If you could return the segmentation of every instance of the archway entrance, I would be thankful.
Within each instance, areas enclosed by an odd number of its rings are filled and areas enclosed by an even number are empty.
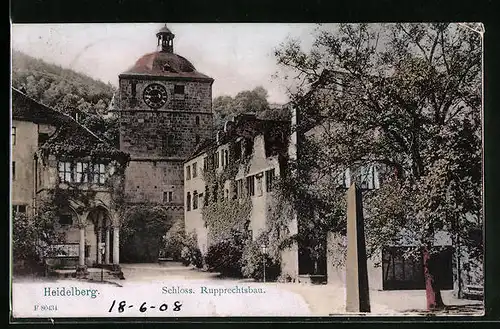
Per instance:
[[[89,232],[90,252],[89,258],[91,259],[94,266],[109,265],[113,263],[113,234],[113,228],[108,211],[104,207],[99,207],[89,212],[89,220],[93,225],[93,232]]]

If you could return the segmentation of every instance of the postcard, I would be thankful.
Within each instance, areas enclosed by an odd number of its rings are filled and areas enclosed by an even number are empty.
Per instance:
[[[88,318],[277,317],[484,315],[483,178],[483,24],[475,23],[238,24],[234,23],[100,24],[12,24],[11,70],[11,320]]]

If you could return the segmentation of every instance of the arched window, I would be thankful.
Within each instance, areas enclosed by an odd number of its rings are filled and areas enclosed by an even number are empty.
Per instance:
[[[195,118],[195,124],[198,125],[200,124],[200,118],[201,117],[197,116]]]

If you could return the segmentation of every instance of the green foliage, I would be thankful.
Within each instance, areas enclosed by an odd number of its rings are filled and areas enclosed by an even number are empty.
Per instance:
[[[225,276],[238,277],[242,276],[241,267],[241,263],[243,251],[243,248],[246,238],[241,232],[234,230],[231,235],[227,239],[223,239],[216,243],[209,246],[207,254],[205,256],[205,263],[209,271],[218,272]]]
[[[298,215],[307,217],[306,231],[322,233],[329,229],[342,233],[345,192],[335,188],[338,175],[347,167],[352,169],[361,164],[375,164],[382,169],[380,190],[364,194],[369,251],[373,252],[382,246],[411,238],[416,245],[427,246],[432,244],[435,232],[444,229],[451,233],[455,240],[469,232],[470,228],[481,223],[481,39],[479,34],[456,24],[340,24],[336,34],[325,28],[320,28],[311,52],[303,52],[297,40],[283,45],[275,53],[279,64],[297,74],[297,87],[290,97],[298,115],[298,162],[289,178],[290,188],[286,188],[292,203],[299,206]],[[320,183],[311,185],[316,175]]]
[[[230,238],[234,231],[242,232],[246,231],[249,220],[252,207],[251,199],[247,198],[235,200],[229,199],[211,203],[203,207],[202,212],[202,217],[209,230],[209,241],[216,241]]]
[[[107,112],[116,89],[110,85],[73,71],[56,65],[50,64],[17,51],[12,52],[12,85],[16,88],[24,91],[29,97],[61,112],[71,115],[79,114],[79,121],[88,128],[99,136],[109,141],[116,146],[120,143],[117,118],[106,116]]]
[[[124,214],[124,220],[120,229],[120,257],[125,262],[156,262],[159,256],[164,234],[170,229],[173,224],[172,218],[162,206],[151,204],[133,205],[128,207]]]
[[[209,241],[217,242],[223,239],[229,239],[233,231],[246,232],[250,217],[252,206],[251,200],[246,196],[241,196],[237,199],[229,198],[224,198],[224,187],[226,182],[230,181],[232,185],[240,167],[244,166],[244,172],[247,173],[249,168],[249,159],[248,157],[238,161],[231,162],[220,172],[216,172],[214,168],[210,168],[204,171],[203,175],[206,185],[209,190],[209,195],[205,194],[207,201],[201,210],[202,215],[205,225],[208,229]],[[217,200],[213,202],[213,193],[217,193]],[[213,155],[214,150],[207,153],[209,158]]]
[[[38,211],[34,217],[30,217],[23,213],[14,213],[12,220],[12,250],[13,260],[15,264],[24,264],[26,268],[15,266],[15,272],[25,271],[39,267],[43,269],[43,261],[45,257],[49,256],[59,251],[49,247],[52,245],[59,244],[64,242],[64,235],[57,231],[55,224],[58,218],[57,207],[48,200],[43,202]]]
[[[201,251],[198,246],[197,241],[197,236],[195,232],[191,232],[185,238],[182,242],[181,256],[181,261],[185,266],[190,264],[195,266],[198,268],[203,268],[203,257]]]
[[[256,114],[258,118],[267,119],[283,120],[289,118],[289,114],[287,110],[275,106],[271,106],[268,102],[268,92],[263,87],[259,86],[250,91],[240,91],[234,98],[230,96],[219,96],[215,98],[213,102],[214,118],[214,127],[221,128],[225,120],[243,113],[252,113]]]
[[[186,242],[186,239],[184,225],[184,220],[181,218],[174,222],[171,228],[166,233],[163,238],[164,247],[160,251],[164,257],[171,258],[175,261],[181,261],[181,254],[183,247]]]
[[[266,281],[274,281],[281,275],[281,267],[279,254],[273,253],[272,250],[264,255],[261,248],[262,244],[267,240],[267,234],[263,234],[254,241],[248,240],[247,241],[244,246],[241,259],[242,269],[241,269],[243,276],[259,280],[263,280],[264,270],[264,256],[265,260]],[[269,249],[269,242],[265,242],[268,249]]]

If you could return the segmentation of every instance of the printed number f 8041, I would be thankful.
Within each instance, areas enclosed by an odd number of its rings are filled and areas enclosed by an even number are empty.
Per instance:
[[[34,305],[34,311],[57,311],[58,309],[57,305],[40,305],[36,304],[38,305]]]

